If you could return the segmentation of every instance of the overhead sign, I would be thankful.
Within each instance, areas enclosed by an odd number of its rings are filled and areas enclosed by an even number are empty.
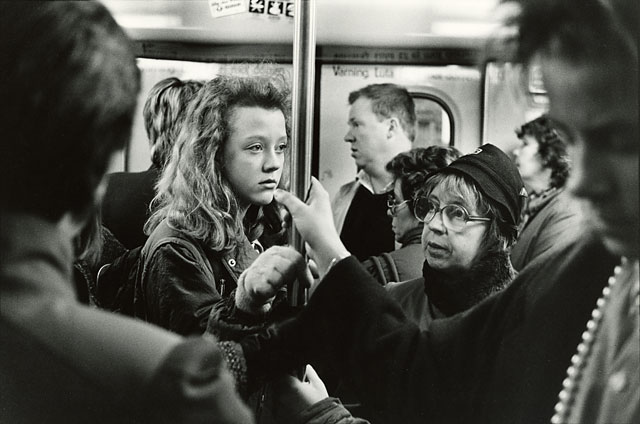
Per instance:
[[[294,1],[270,0],[250,0],[248,12],[256,14],[261,14],[269,16],[279,16],[294,17]]]
[[[215,18],[247,12],[257,15],[261,15],[273,18],[278,17],[293,18],[294,14],[294,0],[209,0],[209,6],[211,15]]]
[[[212,17],[216,18],[235,14],[242,13],[247,11],[247,0],[209,0],[209,6]]]

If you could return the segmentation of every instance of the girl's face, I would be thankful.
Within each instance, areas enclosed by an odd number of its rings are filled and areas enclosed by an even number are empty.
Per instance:
[[[411,230],[422,226],[421,222],[416,219],[410,207],[409,203],[412,199],[406,202],[403,196],[401,188],[401,179],[396,179],[394,183],[393,197],[395,206],[388,209],[388,213],[392,218],[392,229],[395,235],[395,240],[400,243],[404,243]]]
[[[284,114],[278,109],[264,109],[260,107],[238,107],[231,110],[229,127],[230,134],[223,150],[224,173],[242,208],[247,208],[252,205],[266,205],[272,202],[274,192],[280,181],[285,158],[285,152],[288,146]]]
[[[425,222],[422,235],[422,245],[426,260],[432,268],[446,272],[453,272],[470,269],[474,260],[478,255],[483,238],[488,227],[488,221],[468,221],[461,230],[455,231],[445,226],[442,217],[442,212],[437,212],[430,222]],[[433,202],[439,204],[440,208],[452,204],[459,205],[465,208],[470,215],[479,215],[476,206],[445,190],[442,183],[434,188],[428,198]]]

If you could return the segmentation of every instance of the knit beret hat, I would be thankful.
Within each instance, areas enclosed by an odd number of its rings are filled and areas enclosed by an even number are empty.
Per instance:
[[[499,223],[511,230],[515,237],[520,219],[521,213],[527,193],[518,170],[513,160],[497,147],[491,144],[483,144],[475,152],[462,156],[447,167],[443,168],[438,172],[463,174],[472,180],[477,186],[481,193],[487,197],[496,208]]]

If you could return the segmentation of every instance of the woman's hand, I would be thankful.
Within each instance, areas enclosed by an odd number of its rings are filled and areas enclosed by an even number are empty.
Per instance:
[[[243,311],[255,314],[263,313],[268,311],[275,296],[282,287],[298,279],[299,283],[308,288],[313,279],[302,255],[294,249],[286,246],[273,246],[264,252],[243,272],[238,280],[238,285],[235,295],[236,306]]]
[[[334,224],[329,195],[317,179],[312,178],[309,197],[307,205],[291,193],[281,190],[276,190],[275,199],[289,210],[296,228],[307,243],[308,253],[317,265],[320,275],[324,275],[333,259],[341,259],[350,255],[340,239]]]

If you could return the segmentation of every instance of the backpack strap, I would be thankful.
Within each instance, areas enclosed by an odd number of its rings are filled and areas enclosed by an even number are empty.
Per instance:
[[[386,277],[386,275],[384,271],[384,269],[380,260],[377,256],[373,256],[368,259],[371,263],[373,266],[375,270],[375,274],[374,275],[377,279],[380,284],[384,286],[385,285],[389,282]]]
[[[399,282],[400,278],[396,263],[393,258],[388,252],[385,252],[380,255],[386,261],[385,276],[388,282]]]

